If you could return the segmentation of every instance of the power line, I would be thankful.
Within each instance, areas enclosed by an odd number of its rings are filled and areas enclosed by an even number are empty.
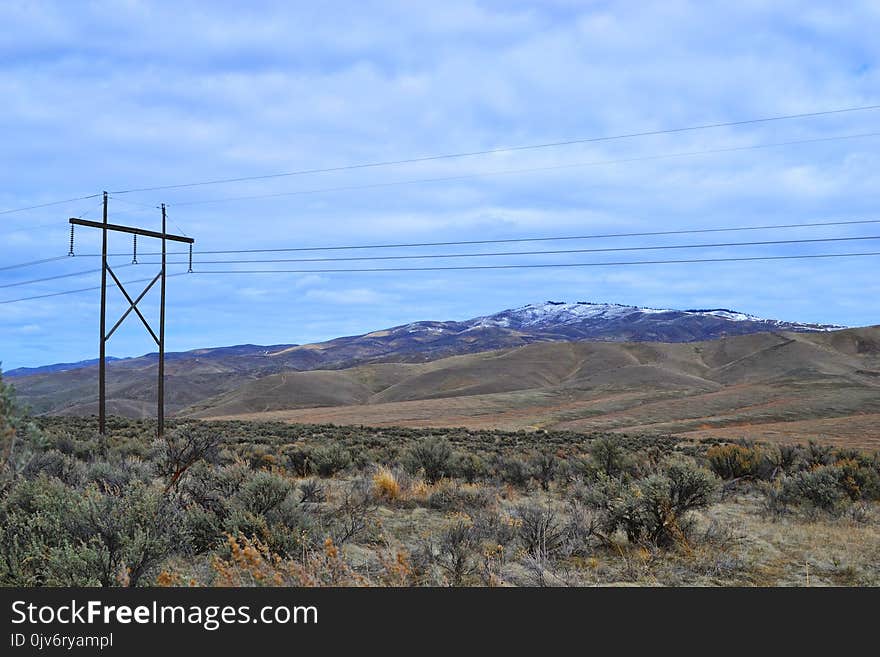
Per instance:
[[[51,276],[42,278],[23,281],[19,281],[0,285],[0,288],[5,288],[21,286],[37,283],[60,279],[74,277],[96,273],[100,273],[101,269],[95,270],[87,270]],[[121,268],[133,266],[133,262],[128,264],[116,265],[115,268]]]
[[[54,257],[19,263],[11,265],[0,266],[0,271],[4,271],[38,265],[68,259],[71,255],[67,255]],[[18,229],[9,232],[13,233],[20,232],[29,232],[49,227],[63,227],[57,223],[45,224],[38,226],[33,226],[28,228]],[[79,213],[79,217],[82,218],[94,211],[94,207],[90,207]],[[62,226],[66,229],[68,227]]]
[[[399,248],[413,248],[443,246],[455,246],[558,241],[569,241],[614,238],[666,236],[696,234],[822,227],[874,224],[880,224],[880,219],[855,220],[748,226],[658,231],[580,235],[454,241],[411,243],[391,243],[360,245],[342,245],[318,247],[294,247],[259,249],[216,250],[194,251],[194,255],[206,255],[302,252]],[[76,257],[100,257],[100,254],[81,254]],[[112,253],[111,257],[121,257],[131,255],[126,253]],[[160,252],[149,252],[140,254],[146,256],[158,256]],[[169,252],[169,255],[187,255],[187,252]]]
[[[25,227],[12,229],[3,231],[7,234],[30,232],[38,231],[47,228],[53,228],[60,229],[67,228],[56,221],[55,222],[47,223],[34,226],[33,225]],[[83,218],[87,216],[94,211],[95,207],[88,207],[84,210],[79,212],[77,216]]]
[[[312,174],[398,165],[509,152],[540,149],[571,145],[684,132],[813,117],[861,111],[880,109],[880,104],[805,113],[783,115],[736,121],[707,124],[686,127],[626,133],[610,136],[580,138],[536,144],[416,157],[404,159],[345,165],[317,169],[307,169],[271,174],[218,179],[194,182],[117,190],[113,194],[155,191],[263,180]]]
[[[111,195],[109,198],[129,205],[152,210],[157,210],[161,209],[161,205],[143,203]],[[183,236],[187,236],[185,232],[180,227],[176,222],[172,221],[173,224]],[[145,210],[141,210],[141,214],[148,214]],[[167,211],[165,216],[169,219],[171,218],[167,216]]]
[[[48,228],[62,229],[67,228],[57,221],[54,222],[42,224],[34,226],[30,226],[8,230],[3,229],[5,234],[10,234],[32,232]]]
[[[177,184],[116,190],[113,194],[122,194],[234,183],[339,171],[389,166],[527,150],[533,150],[572,145],[685,132],[806,118],[880,109],[880,105],[867,105],[812,112],[765,117],[736,121],[712,123],[685,127],[626,133],[616,135],[573,139],[535,144],[425,156],[411,158],[345,165],[318,169],[307,169],[271,174],[219,179]],[[4,215],[70,203],[76,201],[101,197],[98,193],[0,211],[0,215]],[[145,207],[154,207],[147,204],[139,204]]]
[[[31,300],[74,294],[90,291],[101,290],[99,285],[94,287],[90,287],[32,296],[21,298],[0,301],[0,304],[7,304]],[[142,278],[123,282],[123,285],[127,285],[142,282],[148,282],[153,280],[153,278]],[[180,272],[172,274],[168,274],[167,277],[171,277],[185,275],[190,272]]]
[[[294,270],[197,270],[192,273],[200,274],[258,274],[293,273],[297,274],[314,273],[357,273],[471,270],[551,268],[593,267],[641,265],[676,264],[754,261],[851,257],[878,256],[880,252],[866,252],[864,253],[815,254],[794,255],[690,259],[668,260],[633,261],[580,263],[556,263],[497,265],[481,265],[425,267],[387,268],[316,269]]]
[[[116,201],[133,206],[154,210],[159,210],[161,205],[155,204],[150,204],[117,197],[110,195],[109,198]]]
[[[22,268],[56,261],[66,259],[70,256],[58,256],[54,257],[48,258],[10,265],[0,267],[0,271],[4,271],[18,268]]]
[[[292,273],[296,274],[313,273],[363,273],[386,272],[442,271],[517,269],[594,267],[640,265],[715,263],[731,262],[842,258],[880,256],[880,252],[861,252],[859,253],[812,254],[773,256],[763,256],[637,261],[577,263],[550,263],[532,264],[456,266],[405,268],[375,268],[284,270],[273,269],[265,270],[199,270],[192,272],[179,272],[168,277],[186,275],[190,273],[203,274],[264,274]],[[0,301],[0,304],[6,304],[99,290],[100,286],[90,287]],[[152,281],[151,277],[123,282],[124,285]]]
[[[880,240],[879,236],[865,236],[759,241],[719,243],[684,244],[581,249],[470,253],[375,256],[292,259],[228,260],[198,261],[197,264],[245,264],[268,263],[322,262],[404,260],[421,259],[515,256],[552,255],[586,253],[623,252],[661,250],[712,248],[817,243],[871,240]],[[183,261],[171,261],[167,264],[189,264]],[[145,262],[146,266],[160,263]]]
[[[4,215],[53,206],[84,200],[100,197],[102,194],[91,194],[93,195],[82,196],[74,198],[49,202],[41,204],[18,208],[0,211],[0,215]]]
[[[744,146],[704,150],[607,160],[515,169],[450,176],[345,186],[263,194],[197,200],[174,203],[174,207],[263,199],[332,192],[365,190],[416,184],[457,181],[485,177],[559,170],[592,166],[629,163],[664,159],[753,150],[793,145],[863,138],[880,136],[880,132],[854,134]]]

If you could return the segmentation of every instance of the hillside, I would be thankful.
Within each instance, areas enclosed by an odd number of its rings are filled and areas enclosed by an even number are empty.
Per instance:
[[[240,345],[166,354],[166,402],[169,415],[232,391],[243,385],[273,375],[289,372],[344,369],[372,363],[424,363],[452,356],[519,347],[538,343],[580,341],[637,342],[652,341],[681,343],[771,331],[824,332],[842,327],[765,319],[725,309],[686,311],[583,302],[569,303],[550,301],[462,321],[424,321],[308,345]],[[13,370],[4,374],[15,384],[20,399],[36,413],[91,414],[97,411],[97,365],[92,361]],[[108,412],[133,417],[152,416],[154,407],[157,354],[114,360],[108,366]],[[362,403],[376,390],[346,385],[333,393],[334,403]],[[316,378],[315,405],[320,405],[320,377]]]
[[[582,431],[605,430],[790,440],[815,438],[880,448],[880,327],[824,333],[768,333],[693,343],[545,343],[446,358],[426,363],[372,364],[336,371],[287,372],[261,378],[186,409],[183,414],[204,418],[280,419],[288,421],[350,424],[527,429],[539,428]]]

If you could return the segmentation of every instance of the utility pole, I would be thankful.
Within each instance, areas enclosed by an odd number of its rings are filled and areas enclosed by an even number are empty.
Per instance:
[[[107,231],[108,221],[108,193],[103,191],[103,201],[102,252],[101,294],[100,299],[100,338],[99,361],[99,433],[103,436],[106,432],[106,410],[105,406],[106,392],[106,286],[108,263],[108,235]]]
[[[68,219],[71,226],[82,226],[101,229],[102,233],[102,263],[100,317],[99,396],[99,433],[106,436],[106,344],[130,313],[134,311],[159,348],[157,412],[158,437],[164,436],[164,360],[165,332],[166,270],[167,240],[189,244],[191,270],[193,239],[185,236],[167,234],[165,204],[161,204],[162,230],[158,232],[139,228],[108,223],[108,193],[103,192],[103,219],[101,223],[77,218]],[[108,231],[132,234],[135,240],[139,236],[161,239],[161,270],[135,299],[131,297],[108,263]],[[128,308],[108,332],[106,330],[107,275],[108,273],[129,304]],[[138,303],[142,300],[157,282],[160,282],[160,306],[159,335],[156,334],[138,307]],[[71,255],[74,250],[71,244]]]
[[[162,276],[161,281],[161,293],[159,335],[158,390],[157,424],[159,437],[163,436],[164,428],[164,356],[166,279],[166,243],[167,239],[166,228],[166,208],[164,203],[161,204],[162,222],[161,265]]]

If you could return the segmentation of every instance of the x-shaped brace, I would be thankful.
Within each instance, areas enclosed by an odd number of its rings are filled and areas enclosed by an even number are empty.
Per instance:
[[[134,311],[140,319],[158,346],[160,343],[159,339],[156,335],[138,308],[137,305],[149,291],[152,287],[162,276],[163,272],[160,271],[152,280],[135,300],[131,298],[118,278],[108,265],[105,267],[112,277],[114,281],[130,305],[130,306],[116,323],[104,339],[108,340],[119,327],[131,312]]]

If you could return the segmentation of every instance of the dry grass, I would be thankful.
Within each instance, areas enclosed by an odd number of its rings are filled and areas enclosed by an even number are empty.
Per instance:
[[[810,440],[871,450],[880,449],[880,396],[874,388],[853,389],[843,381],[837,389],[793,383],[735,385],[718,392],[638,385],[631,388],[603,387],[584,389],[539,389],[444,398],[368,404],[341,405],[230,415],[213,415],[206,419],[225,420],[274,421],[298,423],[361,424],[380,427],[398,426],[420,428],[459,426],[476,430],[493,429],[508,431],[545,429],[582,432],[608,431],[662,435],[674,434],[694,439],[747,439],[791,444]]]
[[[761,516],[748,499],[738,504],[719,505],[712,513],[718,517],[726,517],[728,526],[733,525],[745,537],[738,549],[738,554],[744,564],[744,583],[766,586],[880,586],[880,524],[877,504],[872,505],[867,520],[859,522],[846,518],[792,516],[774,520]]]
[[[401,492],[401,487],[394,472],[386,467],[380,467],[372,477],[375,495],[382,500],[389,502],[393,502],[400,498]]]

